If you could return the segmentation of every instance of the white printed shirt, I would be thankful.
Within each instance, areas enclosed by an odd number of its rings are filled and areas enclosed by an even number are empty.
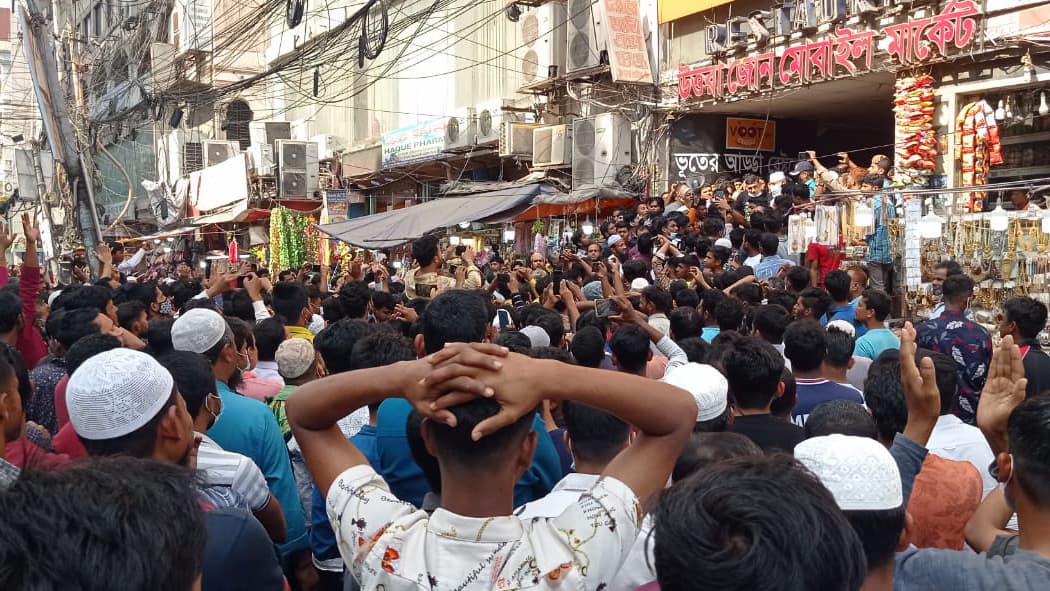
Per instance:
[[[264,476],[252,459],[241,454],[224,450],[206,435],[201,434],[202,439],[197,456],[197,469],[203,475],[205,487],[228,487],[235,497],[243,500],[249,510],[256,512],[266,508],[270,499],[270,491]]]
[[[611,581],[635,541],[642,515],[637,497],[624,483],[606,476],[556,518],[536,518],[525,522],[515,516],[470,519],[439,508],[431,515],[395,498],[385,482],[369,465],[359,465],[348,469],[335,480],[327,496],[327,509],[342,557],[362,589],[469,591],[508,591],[514,589],[602,589]]]

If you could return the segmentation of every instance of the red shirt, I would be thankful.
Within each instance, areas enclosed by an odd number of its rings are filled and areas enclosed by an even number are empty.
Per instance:
[[[828,272],[837,270],[844,258],[841,252],[838,248],[833,248],[826,245],[814,242],[809,245],[806,254],[807,267],[811,261],[817,261],[820,274],[819,273],[818,286],[824,287],[824,278]]]
[[[19,279],[19,296],[22,301],[24,324],[22,331],[18,335],[16,346],[22,356],[26,369],[33,369],[48,353],[47,346],[35,325],[36,313],[36,303],[41,283],[41,273],[39,267],[32,267],[23,265]],[[8,270],[5,265],[0,265],[0,288],[8,284],[9,278]]]
[[[67,454],[70,458],[75,459],[86,458],[88,454],[86,449],[81,442],[74,429],[71,423],[66,423],[52,439],[52,445],[55,450],[63,454]]]
[[[49,469],[62,466],[70,462],[71,458],[67,455],[50,453],[28,440],[23,436],[17,440],[7,443],[4,452],[4,459],[22,469],[33,468],[42,468]]]

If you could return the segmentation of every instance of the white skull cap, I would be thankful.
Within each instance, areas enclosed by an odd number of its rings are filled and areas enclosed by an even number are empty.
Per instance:
[[[798,444],[794,451],[795,458],[812,471],[831,492],[840,508],[845,511],[872,511],[898,509],[904,505],[900,473],[896,463],[887,448],[872,438],[849,436],[835,434],[808,439]]]
[[[727,407],[728,381],[717,369],[710,365],[694,363],[687,364],[673,368],[665,374],[661,381],[688,391],[694,398],[698,407],[697,422],[712,420],[722,415]]]
[[[71,424],[80,437],[90,440],[109,440],[133,433],[151,421],[171,399],[174,383],[171,374],[149,355],[126,348],[118,348],[95,355],[83,363],[68,380],[66,401]]]
[[[221,315],[214,311],[202,308],[194,308],[180,315],[173,323],[171,333],[172,345],[175,350],[192,352],[202,354],[212,349],[225,335],[228,327],[226,321]]]

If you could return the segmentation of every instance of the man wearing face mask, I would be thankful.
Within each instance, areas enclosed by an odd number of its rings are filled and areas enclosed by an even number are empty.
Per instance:
[[[150,356],[123,347],[96,354],[79,366],[69,380],[67,399],[71,425],[90,456],[128,456],[200,469],[198,443],[194,430],[195,422],[170,372]],[[269,545],[250,538],[255,521],[243,511],[227,511],[238,504],[230,487],[212,484],[217,475],[205,468],[198,488],[205,498],[218,508],[208,523],[210,540],[231,539],[229,550],[216,560],[218,552],[209,558],[206,551],[203,569],[205,579],[231,580],[234,576],[247,588],[273,590],[284,588],[284,580],[279,564]],[[275,505],[276,512],[271,520],[264,507],[264,525],[274,521],[278,534],[283,534],[283,524],[279,519],[280,507]],[[247,560],[253,565],[248,574],[237,566]],[[211,584],[205,587],[219,588],[223,586]]]
[[[786,176],[784,172],[780,171],[775,171],[770,174],[768,184],[768,190],[771,197],[775,198],[781,195],[783,187],[786,183]]]
[[[309,545],[304,516],[284,439],[279,426],[270,408],[261,402],[238,394],[228,385],[233,376],[250,364],[238,351],[232,331],[222,316],[211,310],[197,308],[180,315],[173,325],[171,335],[173,348],[177,351],[186,351],[201,354],[211,362],[216,381],[216,392],[221,399],[223,412],[208,431],[208,435],[224,450],[240,453],[252,459],[264,473],[270,489],[281,505],[287,527],[286,542],[278,547],[282,555],[290,560],[295,570],[310,568]]]
[[[273,541],[280,542],[284,540],[286,529],[281,505],[270,492],[262,472],[251,459],[241,454],[226,451],[205,434],[215,422],[222,411],[222,401],[216,393],[214,374],[208,360],[199,354],[175,351],[158,360],[170,373],[192,419],[192,429],[201,440],[197,453],[197,468],[210,490],[208,496],[221,506],[227,503],[249,510],[262,524]]]
[[[760,177],[754,174],[747,174],[743,180],[743,190],[737,195],[730,212],[734,224],[749,227],[751,213],[765,211],[770,205],[770,199],[766,189],[765,181]]]

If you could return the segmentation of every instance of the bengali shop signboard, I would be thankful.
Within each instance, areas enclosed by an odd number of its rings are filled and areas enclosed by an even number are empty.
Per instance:
[[[614,82],[652,84],[653,80],[648,51],[646,46],[638,0],[603,0],[604,13],[608,27],[608,51],[612,78]]]
[[[837,27],[824,39],[786,48],[781,52],[771,51],[738,59],[728,63],[718,63],[702,67],[680,66],[678,74],[679,99],[716,99],[746,93],[799,85],[872,71],[874,55],[879,48],[877,39],[884,37],[889,40],[884,49],[898,65],[908,67],[923,64],[965,48],[972,42],[978,29],[979,8],[972,0],[952,0],[940,13],[933,16],[884,27],[880,32]]]

